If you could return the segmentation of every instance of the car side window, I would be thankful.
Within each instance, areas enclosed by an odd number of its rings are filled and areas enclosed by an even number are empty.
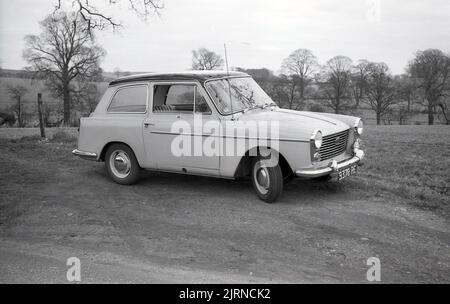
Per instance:
[[[171,85],[154,85],[153,104],[153,112],[157,113],[178,112],[193,113],[195,108],[195,113],[211,113],[204,97],[198,89],[196,85],[192,84],[175,84]]]
[[[203,95],[197,87],[195,89],[195,113],[208,114],[212,113]]]
[[[147,85],[140,85],[138,86],[132,86],[121,88],[117,91],[112,99],[108,108],[108,112],[125,113],[143,113],[146,111],[147,99]]]
[[[153,111],[158,113],[159,112],[192,112],[194,103],[194,85],[154,85],[153,106]]]

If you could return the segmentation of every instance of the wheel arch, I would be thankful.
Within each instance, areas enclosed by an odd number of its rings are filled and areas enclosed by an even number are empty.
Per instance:
[[[246,152],[241,158],[236,169],[234,174],[234,178],[240,178],[248,176],[250,172],[250,166],[252,161],[255,156],[253,155],[260,155],[260,149],[264,148],[265,149],[269,149],[274,150],[270,147],[261,146],[257,146],[250,149],[246,151]],[[293,171],[291,167],[286,159],[279,151],[275,150],[279,155],[279,162],[283,177],[285,177],[293,173]]]
[[[125,145],[132,150],[135,155],[136,158],[136,153],[132,147],[128,144],[124,142],[120,141],[112,141],[107,143],[106,143],[102,149],[100,154],[99,157],[99,161],[105,161],[106,152],[111,145],[116,144],[121,144]],[[140,161],[137,158],[138,162]]]

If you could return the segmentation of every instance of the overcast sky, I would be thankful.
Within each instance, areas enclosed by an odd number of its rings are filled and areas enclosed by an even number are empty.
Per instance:
[[[353,60],[364,59],[387,62],[394,73],[402,73],[407,62],[418,49],[435,48],[450,52],[450,1],[444,0],[367,0],[309,0],[221,0],[164,0],[165,8],[161,13],[161,17],[151,16],[147,22],[142,21],[126,9],[121,8],[112,11],[126,26],[118,33],[106,32],[98,33],[98,40],[108,53],[102,64],[103,70],[110,71],[117,67],[124,71],[172,71],[189,69],[193,50],[204,46],[223,55],[223,42],[227,43],[230,65],[235,67],[256,68],[266,67],[277,72],[283,59],[297,48],[310,48],[322,64],[335,55],[347,55]],[[27,66],[21,57],[24,44],[23,37],[27,34],[39,34],[39,23],[52,9],[53,0],[0,0],[0,61],[3,68],[19,69]],[[102,0],[94,1],[103,4]]]

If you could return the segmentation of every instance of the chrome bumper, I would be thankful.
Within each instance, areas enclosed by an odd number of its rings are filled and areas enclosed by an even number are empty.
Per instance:
[[[327,175],[336,172],[341,169],[350,165],[356,164],[360,164],[361,161],[364,157],[364,152],[361,150],[357,150],[352,158],[345,161],[339,163],[338,164],[336,160],[332,160],[328,166],[320,168],[316,168],[300,169],[295,171],[295,174],[300,177],[312,178]]]
[[[97,160],[97,155],[96,153],[83,151],[76,149],[75,148],[72,152],[73,155],[78,156],[81,158],[89,160]]]

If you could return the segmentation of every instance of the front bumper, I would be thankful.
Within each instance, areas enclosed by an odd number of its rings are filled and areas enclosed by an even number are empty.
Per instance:
[[[73,155],[78,156],[81,158],[89,160],[94,160],[95,162],[98,158],[96,153],[83,151],[76,149],[75,148],[72,152]]]
[[[295,174],[300,177],[313,178],[328,175],[336,172],[341,169],[351,165],[357,164],[360,165],[362,160],[364,157],[364,151],[360,150],[356,150],[354,156],[350,159],[343,161],[339,163],[335,160],[330,161],[329,165],[325,167],[318,168],[314,168],[300,169],[295,171]]]

